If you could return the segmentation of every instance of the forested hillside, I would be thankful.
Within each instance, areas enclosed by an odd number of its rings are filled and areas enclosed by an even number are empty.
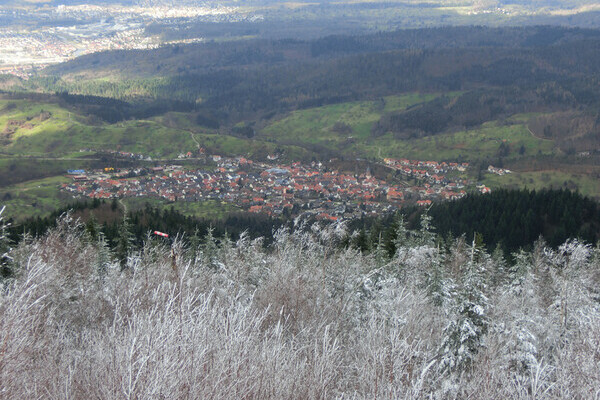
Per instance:
[[[377,134],[392,132],[404,137],[471,127],[519,113],[547,113],[588,110],[593,116],[599,100],[595,89],[599,75],[598,48],[600,44],[598,31],[549,27],[513,28],[486,28],[460,27],[402,31],[361,36],[331,36],[311,41],[289,40],[254,40],[167,47],[149,51],[110,52],[91,55],[48,69],[44,75],[18,85],[6,84],[6,89],[37,90],[87,95],[81,98],[63,94],[63,101],[80,106],[109,122],[131,118],[145,118],[171,111],[197,111],[201,116],[198,122],[210,128],[229,126],[244,120],[259,123],[292,110],[343,102],[369,99],[409,92],[467,92],[454,103],[440,99],[405,113],[386,115],[373,131]],[[118,105],[92,96],[126,100],[130,105]],[[543,133],[552,134],[543,119],[537,124]],[[572,127],[565,135],[579,137],[583,133]],[[433,119],[425,121],[419,115],[431,115]],[[586,142],[594,141],[593,135],[587,135]]]

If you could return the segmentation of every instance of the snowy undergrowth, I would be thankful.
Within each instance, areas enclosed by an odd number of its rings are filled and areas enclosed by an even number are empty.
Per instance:
[[[520,253],[514,266],[459,238],[445,250],[430,232],[400,232],[397,255],[390,260],[377,251],[370,255],[340,246],[347,233],[341,225],[277,232],[275,243],[266,250],[260,241],[243,237],[237,242],[207,240],[193,249],[182,239],[168,245],[149,239],[141,250],[130,254],[125,267],[113,261],[101,238],[93,241],[77,222],[66,216],[53,231],[41,238],[24,240],[11,254],[15,277],[4,282],[0,300],[0,398],[40,398],[163,399],[196,398],[251,399],[392,398],[425,399],[468,398],[479,399],[502,398],[527,399],[598,398],[600,392],[600,309],[597,295],[599,250],[573,240],[552,251],[539,242],[531,253]]]

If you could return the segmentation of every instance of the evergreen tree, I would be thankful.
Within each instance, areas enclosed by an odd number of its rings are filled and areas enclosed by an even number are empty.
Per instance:
[[[103,232],[99,231],[96,245],[98,250],[97,249],[96,262],[96,270],[100,277],[104,276],[110,263],[111,259],[111,253],[110,248]]]
[[[436,256],[431,264],[431,266],[426,278],[426,287],[427,293],[431,302],[438,307],[442,307],[451,300],[455,293],[455,287],[454,283],[450,278],[445,276],[443,265],[443,258],[442,253],[440,253],[438,248]]]
[[[132,228],[127,214],[125,214],[122,221],[117,233],[117,239],[115,249],[115,254],[120,263],[122,267],[126,266],[128,257],[133,247],[134,241],[134,236],[132,232]]]
[[[505,280],[509,287],[513,288],[517,288],[521,286],[523,282],[526,278],[530,268],[531,264],[531,255],[523,250],[518,251],[520,252],[513,254],[514,262],[507,270],[507,275]]]
[[[404,220],[404,215],[399,213],[396,222],[395,238],[394,242],[396,253],[400,249],[404,247],[410,247],[412,243],[411,232],[408,230],[406,222]]]
[[[584,265],[586,264],[591,254],[591,249],[589,245],[581,243],[576,239],[572,239],[559,246],[557,252],[546,248],[546,254],[551,263],[553,272],[555,279],[559,286],[558,290],[560,307],[560,327],[563,334],[566,332],[569,319],[569,300],[571,293],[576,291],[573,282],[574,273]]]
[[[385,266],[387,263],[388,259],[387,255],[387,251],[386,251],[381,232],[380,232],[378,241],[373,251],[376,265],[377,268],[381,268]]]
[[[426,246],[434,246],[436,234],[433,231],[432,218],[429,214],[427,209],[427,211],[421,214],[420,221],[420,228],[416,235],[414,243],[415,245]]]
[[[91,241],[94,242],[99,240],[100,229],[101,229],[96,218],[92,212],[90,218],[85,225],[85,229]]]
[[[441,368],[446,372],[460,375],[464,372],[468,372],[474,358],[484,343],[484,337],[488,330],[489,322],[488,312],[489,302],[485,294],[486,288],[485,270],[484,266],[489,256],[477,248],[475,238],[470,249],[470,259],[464,266],[463,274],[457,294],[455,303],[451,313],[451,319],[444,331],[444,341],[442,347],[442,357]]]
[[[213,227],[210,227],[205,237],[204,246],[203,244],[202,249],[203,257],[205,265],[212,269],[216,269],[217,267],[218,248],[217,241],[213,233],[214,229]]]
[[[357,231],[357,232],[352,239],[353,245],[357,249],[362,252],[367,252],[369,249],[369,240],[368,236],[364,227]]]

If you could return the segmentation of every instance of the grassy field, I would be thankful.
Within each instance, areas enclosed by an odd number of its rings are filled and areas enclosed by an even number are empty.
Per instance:
[[[72,157],[76,156],[80,149],[119,150],[149,155],[155,158],[171,158],[183,153],[196,150],[197,146],[187,126],[181,127],[165,126],[161,120],[143,120],[127,121],[114,124],[91,125],[81,116],[71,113],[55,104],[39,103],[28,101],[14,101],[0,100],[0,131],[15,130],[5,137],[5,142],[0,149],[2,153],[21,156]],[[224,135],[219,135],[206,129],[195,134],[196,141],[213,151],[228,154],[238,154],[257,151],[264,146],[245,139]],[[39,117],[44,113],[48,113],[44,119]]]
[[[596,179],[586,175],[560,171],[558,170],[515,172],[507,175],[501,176],[486,173],[482,182],[492,188],[498,188],[502,187],[509,188],[525,188],[539,190],[545,188],[577,190],[584,195],[600,199],[600,182]]]
[[[529,115],[517,116],[505,123],[490,122],[471,130],[401,141],[388,134],[377,137],[371,135],[371,128],[385,113],[402,110],[410,106],[432,100],[437,94],[410,94],[387,97],[381,100],[344,103],[296,111],[264,128],[254,140],[232,136],[196,126],[191,115],[172,113],[150,120],[127,121],[115,124],[92,125],[85,123],[85,118],[71,113],[55,104],[45,104],[28,101],[0,100],[0,130],[14,130],[0,150],[8,155],[46,157],[81,158],[79,150],[85,148],[127,151],[149,155],[155,158],[172,158],[189,151],[195,152],[199,143],[210,154],[242,155],[258,158],[274,152],[285,152],[288,159],[309,159],[325,150],[346,156],[376,158],[391,157],[406,157],[424,159],[449,160],[459,159],[470,160],[495,157],[502,142],[510,148],[509,159],[553,153],[553,142],[532,137],[526,126]]]
[[[486,123],[475,129],[408,140],[396,140],[390,133],[368,142],[356,146],[371,157],[406,157],[416,159],[430,159],[438,161],[449,160],[456,160],[475,161],[485,159],[492,159],[497,157],[502,142],[509,148],[509,153],[503,158],[507,160],[554,153],[554,145],[552,141],[538,139],[532,136],[525,123],[518,123],[506,125],[495,121]]]
[[[244,155],[252,157],[262,157],[277,150],[278,144],[237,137],[198,127],[194,123],[190,115],[175,113],[149,120],[126,121],[114,124],[89,125],[84,117],[71,113],[55,104],[39,103],[24,101],[0,100],[0,132],[9,129],[15,131],[4,135],[4,142],[0,146],[0,152],[6,155],[23,157],[27,156],[42,157],[79,158],[89,154],[78,152],[82,149],[107,150],[119,150],[148,155],[154,158],[173,158],[182,153],[195,152],[199,143],[209,154],[213,153],[227,155]],[[290,145],[285,147],[285,151],[291,158],[305,159],[315,155],[302,147]],[[44,119],[39,117],[44,113],[48,113]]]
[[[71,182],[71,179],[61,176],[47,178],[20,183],[6,187],[0,189],[0,206],[6,206],[4,216],[19,221],[31,217],[45,217],[57,209],[65,207],[72,203],[76,200],[68,194],[59,190],[62,184]],[[152,198],[131,198],[121,200],[126,204],[129,211],[142,208],[148,203],[154,207],[169,209],[172,207],[185,215],[211,219],[221,219],[228,213],[239,211],[241,210],[232,204],[213,200],[198,202],[169,202],[165,200]]]
[[[29,181],[6,187],[0,189],[0,202],[6,209],[4,216],[18,221],[30,217],[42,217],[47,215],[59,208],[66,206],[73,201],[73,198],[67,194],[60,191],[61,184],[69,182],[71,180],[61,176],[56,176],[39,180]]]
[[[266,127],[257,137],[272,140],[278,143],[318,146],[349,156],[379,159],[386,157],[443,160],[460,160],[473,161],[496,157],[502,142],[509,148],[507,159],[520,158],[554,153],[554,145],[552,141],[538,139],[531,135],[527,127],[527,122],[533,115],[517,115],[504,122],[492,121],[474,129],[407,140],[396,139],[391,133],[372,138],[371,129],[384,113],[402,110],[412,105],[431,100],[437,95],[410,94],[403,96],[393,96],[385,98],[383,102],[379,101],[352,102],[296,111]]]
[[[40,103],[22,100],[0,100],[0,132],[4,132],[4,141],[1,151],[5,153],[24,156],[65,156],[86,148],[109,150],[120,150],[146,154],[156,157],[165,157],[174,156],[194,149],[195,145],[189,133],[182,130],[168,128],[155,121],[128,121],[115,124],[102,124],[94,125],[87,123],[85,118],[51,103]]]
[[[23,182],[36,180],[64,174],[68,169],[89,169],[95,166],[100,167],[105,165],[99,161],[89,160],[75,157],[56,160],[7,157],[4,158],[0,157],[0,188]]]
[[[347,159],[362,158],[377,160],[387,157],[443,161],[448,160],[476,161],[497,159],[500,147],[504,147],[503,161],[526,165],[537,157],[553,157],[557,154],[553,141],[535,138],[526,126],[533,114],[520,114],[503,121],[492,121],[472,129],[407,140],[395,139],[391,133],[376,137],[371,134],[372,126],[386,113],[399,111],[436,98],[437,94],[409,94],[387,97],[380,100],[352,102],[296,111],[270,123],[253,139],[241,138],[196,126],[193,114],[171,113],[148,120],[127,121],[122,123],[92,125],[82,116],[71,113],[57,105],[16,100],[0,100],[0,132],[4,131],[0,159],[1,178],[0,201],[7,206],[7,215],[16,219],[43,215],[72,201],[68,195],[59,191],[60,184],[68,181],[62,175],[66,169],[98,167],[95,153],[78,151],[85,148],[127,151],[149,155],[155,159],[176,157],[180,153],[196,150],[199,145],[205,148],[208,154],[241,155],[259,159],[270,153],[284,153],[287,160],[308,160],[322,156],[342,156]],[[483,183],[491,187],[569,188],[594,197],[600,197],[600,185],[592,175],[573,171],[552,170],[552,166],[546,166],[537,171],[518,171],[506,176],[484,174]],[[152,199],[151,204],[161,207],[173,207],[184,214],[208,218],[218,218],[238,209],[232,205],[218,202],[174,203]],[[126,204],[132,208],[141,207],[148,199],[127,199]],[[24,158],[33,156],[39,159]]]
[[[385,157],[442,161],[453,160],[476,162],[485,160],[494,163],[501,153],[501,146],[504,147],[503,161],[510,164],[516,162],[522,166],[529,165],[537,159],[553,159],[562,155],[552,140],[538,138],[532,135],[526,124],[537,114],[517,114],[503,121],[490,121],[477,128],[406,140],[398,140],[390,133],[377,137],[370,137],[371,128],[383,113],[401,110],[412,105],[433,99],[435,95],[415,95],[387,97],[384,102],[352,102],[296,111],[270,124],[259,134],[259,138],[272,140],[278,143],[294,143],[308,147],[316,146],[338,152],[346,158],[357,157],[379,160]],[[600,183],[593,173],[571,170],[555,169],[546,161],[544,166],[517,171],[510,175],[500,176],[484,173],[482,183],[494,188],[505,187],[539,189],[546,188],[567,188],[595,198],[600,198]],[[342,134],[334,128],[336,122],[347,125]]]
[[[261,131],[257,138],[266,139],[273,139],[280,143],[299,142],[317,145],[336,147],[343,146],[347,148],[347,144],[353,140],[365,141],[369,138],[371,128],[381,117],[384,113],[401,110],[413,105],[429,101],[438,96],[434,94],[409,94],[401,96],[391,96],[384,98],[384,101],[369,101],[342,103],[292,112],[289,116],[274,122]],[[344,124],[351,128],[351,132],[337,132],[335,128],[336,124]]]

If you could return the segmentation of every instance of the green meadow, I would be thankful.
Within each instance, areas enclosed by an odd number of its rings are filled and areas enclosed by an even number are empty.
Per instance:
[[[0,132],[8,129],[12,131],[3,135],[4,140],[0,146],[0,153],[13,157],[80,158],[91,154],[79,151],[83,149],[124,151],[147,155],[156,159],[177,157],[180,153],[196,152],[199,143],[209,154],[236,155],[243,155],[251,157],[261,157],[282,148],[277,144],[271,142],[238,137],[199,127],[194,124],[189,114],[172,113],[152,119],[126,121],[113,124],[101,123],[93,124],[88,122],[89,118],[78,115],[51,103],[38,103],[30,101],[16,101],[0,100]],[[314,154],[300,146],[284,146],[289,158],[306,159]],[[46,118],[39,118],[44,114]]]
[[[527,127],[527,121],[533,116],[524,114],[514,116],[504,121],[491,121],[472,129],[405,140],[398,139],[391,133],[375,137],[371,133],[373,126],[385,113],[402,110],[414,105],[431,100],[437,96],[433,94],[409,94],[411,95],[385,97],[382,101],[369,101],[345,103],[296,111],[281,119],[273,122],[261,131],[257,138],[273,140],[277,143],[316,146],[334,151],[338,151],[345,156],[364,157],[376,160],[387,157],[397,158],[402,157],[417,159],[477,161],[476,160],[496,158],[503,142],[508,149],[505,159],[513,159],[555,153],[553,141],[539,139],[531,135]],[[451,92],[449,96],[457,95]]]
[[[70,182],[71,180],[62,176],[57,176],[38,180],[24,182],[6,187],[0,188],[0,201],[3,206],[6,206],[4,216],[18,221],[30,217],[42,217],[46,216],[57,209],[64,207],[73,202],[73,198],[60,190],[62,184]]]
[[[591,197],[600,198],[600,185],[597,179],[587,175],[561,171],[554,169],[553,170],[520,172],[516,171],[506,175],[500,176],[493,174],[486,173],[483,179],[483,183],[492,188],[526,188],[532,190],[539,190],[545,188],[576,190],[582,194]]]
[[[288,143],[293,142],[331,146],[342,146],[349,141],[355,140],[364,141],[368,140],[372,126],[386,113],[405,109],[410,106],[429,101],[438,96],[437,94],[419,94],[415,93],[401,96],[391,96],[375,101],[363,101],[343,103],[295,111],[281,119],[273,122],[262,130],[258,135],[258,139],[273,139],[280,143]],[[336,124],[344,124],[351,128],[351,132],[336,132]]]
[[[503,157],[507,160],[532,156],[554,154],[554,145],[552,141],[537,139],[530,134],[525,123],[518,123],[505,125],[497,121],[492,121],[474,129],[407,140],[397,140],[390,134],[379,137],[369,142],[356,145],[371,157],[404,157],[416,159],[430,159],[438,161],[449,160],[457,160],[474,161],[497,158],[502,143],[508,148],[507,154]]]

